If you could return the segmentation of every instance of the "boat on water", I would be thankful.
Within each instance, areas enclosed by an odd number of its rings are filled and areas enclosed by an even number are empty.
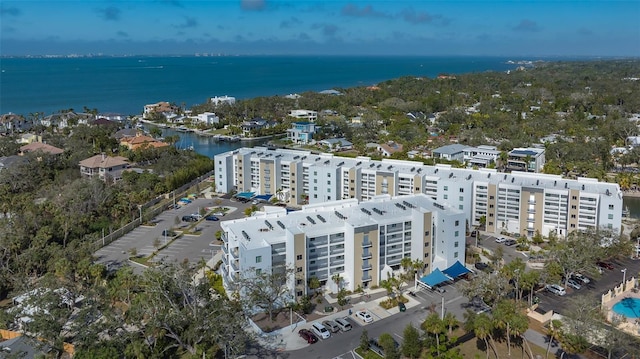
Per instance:
[[[185,126],[179,126],[176,130],[176,131],[181,132],[193,132],[194,130],[189,128]]]
[[[240,141],[240,137],[238,136],[230,136],[220,135],[217,137],[219,141],[233,142],[237,142]]]

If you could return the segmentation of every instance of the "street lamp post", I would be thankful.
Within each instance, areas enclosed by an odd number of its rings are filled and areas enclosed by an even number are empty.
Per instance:
[[[139,211],[140,224],[142,224],[142,205],[138,205]]]
[[[622,281],[623,288],[623,292],[625,291],[625,287],[626,277],[627,268],[622,269],[621,271],[623,274],[623,283]]]

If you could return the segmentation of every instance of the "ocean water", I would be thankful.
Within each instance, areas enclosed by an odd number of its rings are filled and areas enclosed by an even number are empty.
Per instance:
[[[80,112],[85,106],[103,112],[114,112],[126,115],[140,114],[145,104],[167,101],[188,106],[205,102],[210,97],[224,95],[234,96],[238,99],[289,94],[330,89],[372,85],[382,81],[405,76],[417,76],[434,77],[441,73],[456,74],[483,71],[505,71],[516,66],[505,62],[510,59],[491,57],[333,57],[230,56],[226,57],[154,57],[50,58],[0,58],[0,113],[11,112],[26,115],[37,112],[48,114],[71,108]]]

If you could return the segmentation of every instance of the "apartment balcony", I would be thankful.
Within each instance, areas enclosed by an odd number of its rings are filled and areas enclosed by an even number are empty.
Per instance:
[[[238,247],[234,247],[230,249],[229,248],[229,253],[231,256],[231,258],[236,260],[239,259],[239,251]]]
[[[371,248],[373,244],[371,241],[366,241],[368,242],[362,242],[362,248]]]
[[[229,265],[229,261],[228,257],[223,255],[222,257],[222,261],[224,266],[228,266]]]
[[[239,261],[237,260],[232,260],[230,264],[232,270],[236,272],[238,272],[240,270],[239,265]]]
[[[341,248],[337,249],[332,249],[330,252],[331,255],[344,254],[344,248]]]
[[[401,253],[403,250],[401,246],[394,248],[387,248],[387,255],[391,255],[399,253]]]
[[[363,253],[361,257],[363,260],[372,259],[372,254],[370,253]]]
[[[223,243],[227,243],[228,241],[228,240],[227,236],[225,232],[222,232],[221,237],[221,241],[222,239]]]
[[[230,278],[229,273],[228,269],[227,271],[227,266],[223,266],[225,265],[221,266],[222,274],[223,277],[226,278]]]
[[[366,275],[362,277],[362,282],[367,282],[372,281],[372,277],[370,275]]]
[[[402,240],[404,240],[402,236],[398,236],[396,237],[387,237],[386,239],[386,243],[389,244],[394,244],[399,243],[404,241]]]
[[[372,265],[370,264],[363,264],[362,266],[362,270],[365,271],[370,270],[372,269]]]
[[[225,255],[228,255],[229,253],[229,251],[226,244],[222,244],[224,245],[221,245],[222,250]]]
[[[332,260],[330,264],[330,266],[337,266],[344,265],[345,261],[344,259],[340,259],[336,260]]]

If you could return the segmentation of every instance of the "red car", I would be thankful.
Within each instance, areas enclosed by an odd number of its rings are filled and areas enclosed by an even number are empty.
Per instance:
[[[318,340],[318,338],[310,331],[306,329],[301,329],[299,332],[299,336],[302,338],[310,344],[316,343]]]
[[[605,269],[612,270],[614,269],[614,266],[610,263],[600,261],[596,263],[597,265],[598,266]]]

